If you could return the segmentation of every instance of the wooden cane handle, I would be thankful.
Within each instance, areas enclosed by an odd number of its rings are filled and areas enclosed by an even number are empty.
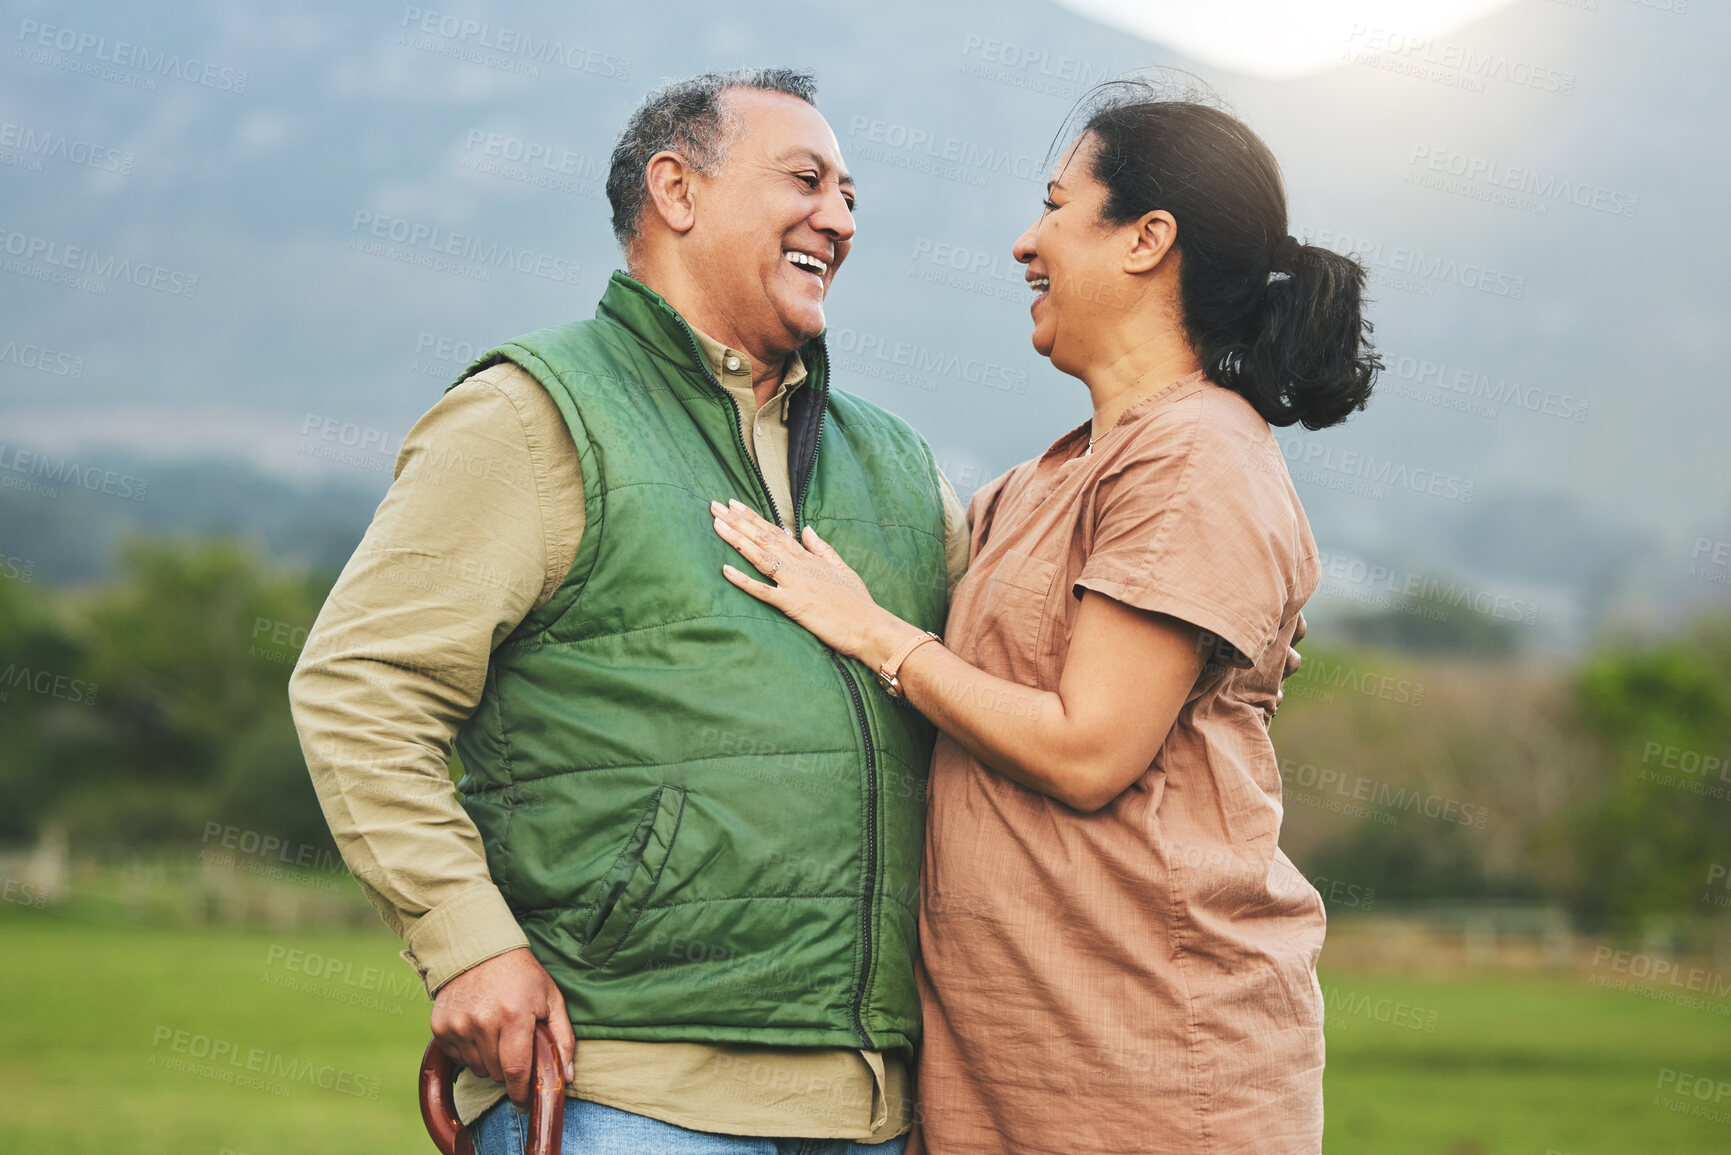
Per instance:
[[[565,1089],[550,1029],[545,1022],[536,1022],[533,1043],[528,1155],[560,1155],[565,1103]],[[420,1109],[426,1129],[442,1155],[475,1155],[473,1138],[458,1116],[454,1104],[454,1085],[456,1066],[434,1039],[424,1053],[419,1074]]]
[[[528,1155],[560,1155],[565,1105],[565,1086],[550,1028],[546,1022],[537,1022],[534,1033],[531,1078],[530,1140],[528,1146]]]

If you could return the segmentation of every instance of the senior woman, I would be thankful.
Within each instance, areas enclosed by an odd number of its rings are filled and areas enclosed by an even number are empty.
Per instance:
[[[1366,404],[1378,363],[1362,312],[1363,269],[1351,259],[1291,239],[1279,169],[1263,141],[1226,112],[1119,82],[1095,102],[1055,168],[1042,215],[1013,246],[1033,290],[1033,346],[1089,390],[1093,418],[972,498],[970,569],[955,595],[942,641],[886,613],[851,568],[810,529],[790,538],[742,506],[713,506],[717,531],[773,585],[726,567],[725,577],[867,667],[942,731],[931,770],[920,923],[924,1033],[915,1146],[944,1155],[971,1153],[1317,1153],[1322,1137],[1323,1003],[1314,970],[1325,932],[1321,898],[1277,846],[1282,810],[1278,763],[1267,730],[1301,606],[1317,585],[1316,547],[1269,425],[1332,426]]]

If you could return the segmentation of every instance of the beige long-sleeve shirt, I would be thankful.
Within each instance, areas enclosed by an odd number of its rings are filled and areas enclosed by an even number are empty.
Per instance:
[[[553,401],[532,376],[505,363],[477,374],[445,395],[405,438],[391,488],[316,620],[290,684],[291,705],[315,788],[340,850],[370,901],[400,938],[431,995],[457,974],[528,942],[489,876],[479,834],[454,794],[447,771],[452,739],[479,702],[491,652],[530,611],[545,603],[566,577],[584,528],[582,481],[574,443]],[[693,1129],[732,1134],[884,1141],[906,1130],[912,1110],[905,1057],[846,1049],[578,1040],[573,1095]],[[806,368],[792,356],[775,395],[757,406],[749,357],[698,333],[706,361],[738,405],[742,436],[781,512],[792,508],[787,461],[787,398],[805,382]],[[967,566],[966,516],[947,480],[940,478],[946,521],[946,553],[952,590]],[[502,1085],[464,1071],[457,1085],[458,1113],[469,1122],[504,1095]]]

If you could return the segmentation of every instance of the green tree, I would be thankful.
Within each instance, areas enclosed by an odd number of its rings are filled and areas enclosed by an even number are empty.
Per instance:
[[[95,729],[92,707],[100,698],[100,687],[92,687],[85,678],[86,655],[70,624],[50,597],[30,584],[14,579],[0,580],[0,841],[19,842],[32,839],[51,806],[55,777],[64,770],[63,759],[69,748],[90,741]]]
[[[1521,644],[1520,628],[1514,621],[1479,612],[1465,599],[1472,591],[1463,584],[1427,590],[1417,597],[1403,597],[1388,609],[1345,616],[1338,624],[1339,633],[1359,645],[1400,650],[1409,653],[1497,658],[1513,654]]]
[[[1694,917],[1714,909],[1703,901],[1713,866],[1731,863],[1731,662],[1731,617],[1706,620],[1658,646],[1635,652],[1602,654],[1588,663],[1576,683],[1576,707],[1581,728],[1593,736],[1601,759],[1599,789],[1588,794],[1552,835],[1566,840],[1570,854],[1562,888],[1576,910],[1590,918],[1630,927],[1659,918]]]
[[[52,812],[76,838],[126,844],[198,839],[208,823],[246,827],[291,840],[329,846],[327,833],[305,770],[287,705],[286,682],[329,583],[266,568],[246,547],[230,542],[135,542],[123,550],[119,575],[84,599],[77,612],[84,678],[101,688],[79,741],[54,745],[34,766]]]

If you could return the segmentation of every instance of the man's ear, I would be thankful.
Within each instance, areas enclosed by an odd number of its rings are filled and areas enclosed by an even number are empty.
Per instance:
[[[1125,256],[1124,271],[1130,273],[1145,273],[1157,267],[1176,242],[1177,226],[1175,218],[1167,210],[1155,210],[1146,214],[1137,222],[1134,240]]]
[[[681,157],[670,151],[663,151],[656,154],[649,160],[646,171],[647,186],[653,208],[670,230],[681,235],[690,230],[695,222],[693,171]]]

